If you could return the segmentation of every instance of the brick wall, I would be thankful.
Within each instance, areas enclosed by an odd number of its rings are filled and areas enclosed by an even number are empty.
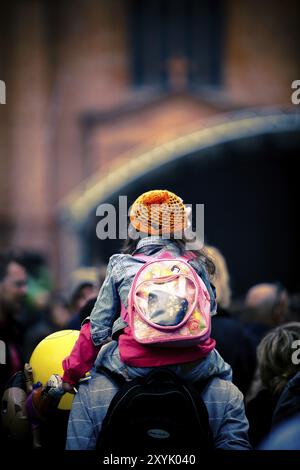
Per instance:
[[[284,1],[274,0],[261,1],[257,0],[248,2],[232,0],[227,3],[227,20],[225,44],[225,88],[232,99],[246,105],[290,105],[291,85],[292,81],[300,77],[300,21],[299,2],[292,0]]]
[[[4,78],[0,68],[0,77],[7,80],[7,105],[0,107],[0,246],[10,243],[40,249],[49,254],[53,266],[62,279],[76,262],[76,246],[69,257],[70,264],[61,261],[61,255],[66,249],[68,237],[56,222],[57,203],[87,177],[108,165],[125,151],[157,144],[185,132],[220,111],[217,106],[209,106],[182,95],[133,113],[127,118],[106,121],[89,135],[87,145],[83,147],[80,119],[91,112],[104,113],[136,101],[136,92],[130,86],[126,16],[127,0],[65,0],[61,2],[28,1],[4,2],[2,9],[8,14],[0,19],[0,67],[4,68]],[[290,81],[300,77],[298,43],[299,15],[295,14],[296,1],[273,2],[228,0],[225,4],[224,81],[223,94],[232,106],[290,104]]]

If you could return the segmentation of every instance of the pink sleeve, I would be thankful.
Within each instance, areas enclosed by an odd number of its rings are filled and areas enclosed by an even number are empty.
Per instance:
[[[80,331],[80,334],[74,346],[72,351],[69,356],[64,359],[62,364],[64,372],[63,381],[68,383],[71,385],[75,385],[80,378],[84,377],[86,373],[91,369],[94,363],[100,348],[95,346],[92,341],[91,332],[90,322],[83,325]]]

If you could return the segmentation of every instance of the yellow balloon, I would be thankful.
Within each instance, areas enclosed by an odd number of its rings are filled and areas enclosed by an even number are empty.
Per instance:
[[[62,377],[63,373],[62,362],[65,357],[69,355],[72,350],[75,343],[79,335],[79,330],[63,330],[54,333],[46,337],[37,345],[32,354],[29,362],[33,370],[34,383],[40,381],[44,386],[52,374],[58,374]],[[58,408],[64,410],[70,410],[74,396],[67,392],[60,400]]]

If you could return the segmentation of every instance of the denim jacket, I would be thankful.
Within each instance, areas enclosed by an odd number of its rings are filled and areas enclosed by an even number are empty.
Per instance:
[[[90,317],[92,337],[93,341],[96,346],[100,346],[107,341],[107,338],[114,337],[116,333],[125,328],[127,325],[120,316],[120,300],[127,308],[127,300],[131,285],[136,274],[145,261],[128,254],[116,254],[111,257],[109,261],[105,280],[101,288],[93,310]],[[164,251],[169,251],[176,257],[181,256],[179,249],[172,241],[156,236],[151,236],[141,239],[138,243],[135,253],[140,251],[144,254],[157,256]],[[216,303],[214,287],[210,283],[205,265],[195,260],[191,260],[190,263],[202,279],[206,286],[210,295],[211,303],[211,315],[216,314]]]

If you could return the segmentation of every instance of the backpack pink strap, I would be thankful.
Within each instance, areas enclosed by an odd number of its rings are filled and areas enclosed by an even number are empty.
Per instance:
[[[185,252],[183,255],[179,255],[175,256],[169,251],[164,251],[156,258],[159,259],[168,259],[181,258],[185,260],[189,261],[196,258],[198,257],[193,253],[189,252]]]
[[[181,258],[187,261],[190,261],[194,259],[197,259],[197,255],[193,253],[189,252],[185,252],[183,255],[179,256],[175,256],[169,251],[164,251],[157,257],[156,257],[152,255],[147,255],[140,253],[134,254],[133,257],[138,258],[147,263],[148,261],[156,259],[158,260],[161,259],[168,259]]]
[[[139,253],[133,255],[133,257],[139,258],[144,261],[146,262],[157,259],[157,260],[162,259],[174,259],[174,255],[168,251],[163,251],[160,255],[156,257],[152,255],[139,254]]]
[[[168,251],[164,251],[156,258],[159,259],[174,259],[174,255],[172,255],[172,253]]]
[[[190,251],[186,252],[185,252],[183,256],[183,258],[184,258],[189,261],[192,260],[193,260],[197,259],[197,255],[194,253]]]
[[[121,310],[120,315],[123,321],[126,321],[124,322],[128,323],[128,312],[126,308],[125,307],[125,306],[121,300],[120,302]]]

